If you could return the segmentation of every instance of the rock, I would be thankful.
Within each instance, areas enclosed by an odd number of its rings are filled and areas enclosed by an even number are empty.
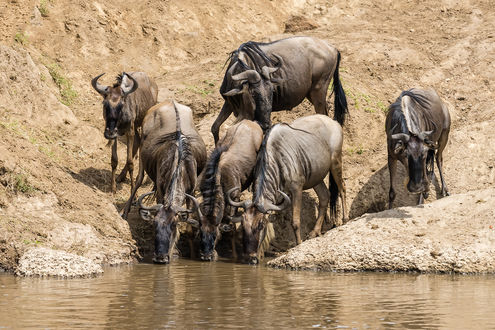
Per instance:
[[[447,197],[425,205],[414,207],[406,207],[365,215],[338,228],[327,232],[324,236],[306,241],[267,264],[272,267],[295,269],[306,269],[332,271],[407,271],[457,273],[495,273],[495,232],[489,229],[495,217],[495,188]]]
[[[21,257],[16,271],[16,275],[25,276],[44,276],[67,277],[67,278],[74,277],[92,276],[103,273],[102,266],[87,258],[70,253],[58,250],[54,250],[42,247],[35,247],[26,251]]]

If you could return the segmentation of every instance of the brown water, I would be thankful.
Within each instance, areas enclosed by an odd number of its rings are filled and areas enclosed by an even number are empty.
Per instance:
[[[315,327],[361,329],[495,329],[495,276],[418,275],[379,273],[330,273],[294,272],[223,262],[209,263],[181,260],[169,266],[146,264],[106,269],[105,274],[97,278],[65,280],[57,279],[19,278],[4,274],[0,274],[0,327],[71,328],[85,327],[98,328],[242,328],[310,328]]]

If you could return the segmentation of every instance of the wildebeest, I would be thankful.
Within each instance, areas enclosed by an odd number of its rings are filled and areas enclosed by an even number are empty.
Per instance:
[[[438,95],[434,90],[411,89],[402,92],[395,102],[390,106],[385,125],[387,135],[388,157],[388,165],[390,177],[389,208],[391,208],[396,195],[393,185],[397,161],[400,160],[408,172],[409,181],[406,188],[411,192],[420,194],[418,204],[423,203],[424,198],[428,197],[430,179],[434,176],[434,157],[436,160],[442,185],[441,196],[449,195],[442,171],[442,153],[447,143],[450,129],[450,116],[447,108]]]
[[[220,125],[233,113],[239,119],[248,119],[258,121],[265,132],[271,125],[270,118],[271,112],[291,109],[298,105],[306,98],[314,105],[316,113],[328,115],[326,97],[329,84],[333,76],[334,108],[334,119],[343,124],[347,110],[347,101],[339,77],[340,52],[334,47],[322,40],[309,37],[292,37],[268,43],[248,42],[243,44],[229,55],[230,60],[220,90],[225,102],[211,129],[216,144],[218,142]]]
[[[201,226],[201,246],[200,253],[202,259],[207,261],[216,260],[217,256],[215,249],[217,241],[220,237],[220,225],[223,219],[229,223],[234,211],[226,201],[225,196],[228,190],[240,186],[242,191],[252,183],[252,173],[256,163],[257,153],[263,139],[263,132],[258,124],[249,120],[243,120],[229,128],[208,159],[200,186],[203,201],[197,208]],[[232,249],[234,257],[236,257],[235,244],[235,226],[233,230]],[[240,193],[239,190],[237,194],[236,199]]]
[[[154,183],[157,205],[150,207],[143,206],[141,202],[144,195],[139,198],[140,210],[147,212],[157,212],[153,219],[155,227],[155,250],[153,259],[154,263],[168,263],[174,251],[178,236],[178,213],[188,210],[182,207],[187,193],[192,194],[196,185],[197,176],[202,170],[206,161],[206,147],[194,124],[191,109],[186,106],[170,100],[156,105],[149,110],[143,122],[142,128],[143,140],[140,153],[140,170],[136,182],[136,186],[124,208],[124,217],[127,216],[136,191],[142,183],[145,171]]]
[[[300,232],[300,219],[302,203],[302,190],[313,188],[319,199],[317,222],[309,236],[316,236],[321,234],[321,228],[328,204],[330,199],[330,211],[334,224],[338,224],[336,211],[337,201],[340,195],[342,204],[343,221],[347,220],[346,195],[345,185],[342,176],[342,148],[343,136],[342,127],[335,121],[324,115],[312,115],[295,120],[292,124],[276,124],[267,132],[259,152],[254,174],[253,195],[253,201],[234,202],[230,198],[230,194],[233,190],[228,192],[229,201],[233,206],[243,207],[245,211],[242,216],[243,236],[243,250],[251,263],[257,263],[260,257],[259,252],[259,246],[265,234],[266,220],[264,214],[271,210],[279,211],[289,206],[292,199],[292,222],[297,244],[302,242]],[[328,191],[323,179],[329,174],[330,186]],[[290,198],[284,192],[290,193]]]
[[[103,116],[106,122],[104,134],[105,138],[110,140],[114,140],[112,148],[111,164],[112,168],[111,187],[111,192],[116,193],[116,169],[118,164],[117,145],[117,136],[126,135],[127,149],[127,158],[125,167],[117,178],[119,182],[124,180],[127,172],[129,172],[131,183],[131,191],[134,185],[133,172],[134,166],[133,159],[140,145],[140,138],[138,129],[141,125],[147,110],[157,103],[158,88],[155,82],[151,79],[143,72],[137,72],[125,73],[121,75],[117,76],[117,82],[112,86],[104,86],[98,83],[98,79],[104,74],[101,74],[92,79],[91,83],[94,89],[103,96]]]

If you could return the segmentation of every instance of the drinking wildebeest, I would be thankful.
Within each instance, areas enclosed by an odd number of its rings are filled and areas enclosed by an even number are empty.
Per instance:
[[[263,238],[265,229],[265,218],[264,214],[271,210],[279,211],[289,206],[292,198],[292,222],[297,244],[302,242],[300,232],[300,219],[302,203],[302,190],[313,188],[317,195],[319,200],[317,221],[309,237],[320,235],[322,223],[326,213],[327,206],[330,199],[330,213],[334,224],[338,225],[336,210],[338,197],[341,196],[343,221],[347,221],[346,194],[345,186],[342,176],[342,148],[343,136],[342,127],[335,121],[324,115],[312,115],[295,120],[292,124],[276,124],[266,134],[259,152],[254,174],[253,195],[253,201],[233,202],[229,196],[236,188],[230,190],[227,195],[230,204],[234,206],[243,207],[245,211],[242,216],[244,253],[252,263],[257,263],[259,258],[258,247]],[[323,179],[329,174],[330,187],[328,191]],[[283,191],[290,193],[290,199]]]
[[[313,105],[317,114],[327,114],[326,94],[333,76],[334,108],[334,119],[343,124],[347,110],[347,101],[339,77],[340,52],[334,47],[322,40],[309,37],[292,37],[268,43],[260,43],[251,41],[243,44],[229,55],[230,61],[221,86],[220,91],[225,101],[221,111],[210,129],[217,144],[219,137],[219,128],[232,112],[239,120],[248,119],[258,121],[265,132],[271,125],[270,116],[272,111],[290,110],[300,104],[306,97]]]
[[[134,185],[133,172],[134,166],[133,159],[140,145],[140,137],[137,130],[141,125],[147,110],[157,103],[158,88],[155,82],[148,77],[144,72],[137,72],[125,73],[121,75],[117,76],[117,82],[112,86],[104,86],[99,84],[98,80],[104,73],[92,79],[91,83],[93,88],[104,97],[103,104],[103,116],[106,122],[104,134],[105,138],[110,140],[114,140],[112,148],[111,164],[112,168],[111,185],[111,192],[116,193],[116,169],[118,164],[117,145],[117,136],[126,135],[127,145],[127,158],[125,167],[119,175],[117,179],[119,182],[124,180],[127,172],[129,172],[131,183],[131,191]]]
[[[209,158],[199,187],[204,198],[200,206],[196,200],[195,204],[200,218],[201,230],[201,259],[209,261],[216,260],[217,256],[215,249],[216,244],[220,236],[220,224],[224,218],[228,224],[234,212],[234,208],[227,204],[225,198],[226,192],[235,187],[241,187],[242,191],[252,183],[252,173],[256,163],[257,153],[263,139],[263,132],[258,124],[249,120],[243,120],[237,124],[230,127]],[[232,251],[234,258],[236,258],[235,243],[235,226],[233,226]],[[241,194],[239,190],[235,199]]]
[[[192,112],[189,107],[174,102],[166,101],[151,108],[146,115],[142,125],[143,140],[140,153],[140,168],[135,187],[124,208],[124,218],[127,216],[136,192],[143,180],[145,171],[154,183],[157,205],[150,207],[142,205],[143,197],[151,193],[142,195],[138,201],[143,216],[151,212],[157,212],[153,219],[155,227],[155,250],[153,259],[154,263],[168,263],[174,251],[178,236],[178,213],[187,211],[182,207],[187,193],[192,194],[196,185],[197,176],[204,167],[206,160],[206,146],[197,131],[193,121]]]
[[[424,198],[428,197],[430,180],[434,177],[434,157],[436,160],[442,185],[441,192],[442,196],[450,195],[443,176],[442,165],[442,153],[447,143],[450,129],[450,116],[447,108],[438,95],[434,90],[411,89],[403,92],[395,102],[390,106],[385,125],[387,135],[388,157],[388,165],[390,177],[389,208],[391,208],[396,195],[393,185],[394,178],[396,171],[397,160],[401,161],[408,173],[409,180],[406,188],[411,192],[420,194],[418,204],[423,203]]]

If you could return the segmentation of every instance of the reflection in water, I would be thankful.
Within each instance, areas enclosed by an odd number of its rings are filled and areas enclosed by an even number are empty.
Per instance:
[[[69,280],[26,278],[16,278],[10,275],[0,274],[0,327],[29,327],[44,328],[63,327],[156,328],[160,327],[199,328],[245,327],[254,328],[299,328],[322,327],[330,328],[437,329],[495,328],[495,277],[489,276],[419,275],[379,273],[330,273],[292,272],[223,262],[205,263],[194,261],[180,260],[168,266],[145,264],[107,269],[104,275],[98,278]]]

